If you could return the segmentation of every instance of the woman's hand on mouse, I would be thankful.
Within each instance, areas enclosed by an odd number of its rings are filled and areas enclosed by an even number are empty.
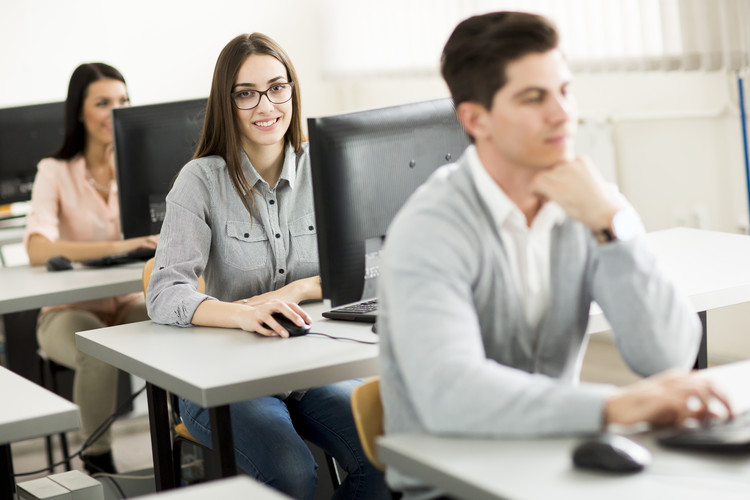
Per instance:
[[[729,418],[733,416],[731,405],[726,395],[709,381],[682,371],[670,370],[625,387],[606,401],[604,412],[604,424],[631,425],[646,421],[654,427],[683,426],[688,420],[704,422],[717,416],[711,409],[709,403],[714,399],[726,408]]]
[[[300,306],[293,302],[288,302],[280,300],[272,300],[256,305],[252,305],[243,301],[237,301],[246,306],[241,314],[239,318],[240,326],[243,330],[254,332],[267,336],[280,336],[286,338],[290,334],[272,317],[273,313],[281,313],[296,324],[302,326],[306,323],[311,323],[312,319]]]

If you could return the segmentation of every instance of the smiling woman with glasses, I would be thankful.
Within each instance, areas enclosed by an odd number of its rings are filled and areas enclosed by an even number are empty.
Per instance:
[[[299,325],[312,320],[298,304],[302,301],[321,299],[309,151],[303,136],[298,78],[289,58],[278,44],[265,35],[255,33],[236,37],[221,51],[215,68],[202,135],[194,158],[183,168],[167,198],[167,209],[147,296],[148,312],[155,322],[181,326],[200,325],[241,329],[269,336],[288,337],[288,333],[271,315],[279,312]],[[350,393],[361,381],[349,381],[232,404],[230,408],[238,466],[253,477],[299,500],[314,498],[317,482],[317,466],[304,440],[313,442],[334,457],[347,473],[334,498],[391,498],[381,473],[372,467],[361,447],[351,413]],[[210,447],[209,412],[196,404],[182,399],[179,412],[191,435]],[[197,291],[199,276],[205,278],[205,293]]]

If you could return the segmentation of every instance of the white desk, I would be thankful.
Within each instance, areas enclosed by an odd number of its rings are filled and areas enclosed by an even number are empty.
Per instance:
[[[13,244],[22,242],[25,231],[25,227],[18,227],[12,226],[4,227],[0,226],[0,247],[9,244]]]
[[[603,472],[583,471],[574,468],[571,461],[571,449],[579,442],[575,438],[552,439],[507,440],[446,438],[423,435],[392,435],[378,440],[379,458],[386,464],[412,476],[417,477],[459,499],[481,500],[506,498],[521,499],[567,498],[579,500],[626,500],[719,498],[723,500],[734,499],[747,499],[750,488],[750,461],[747,457],[715,456],[672,451],[659,447],[646,437],[636,438],[653,452],[653,462],[643,473],[622,476],[610,475]]]
[[[746,499],[750,490],[750,455],[718,455],[667,449],[659,446],[650,435],[642,434],[631,437],[651,450],[653,461],[646,470],[638,474],[617,476],[606,473],[580,470],[573,467],[570,452],[578,442],[578,438],[540,439],[482,439],[450,438],[412,434],[386,436],[378,440],[379,457],[384,463],[456,497],[475,500],[507,498],[520,499],[557,498],[633,500],[705,498]],[[746,384],[750,374],[750,360],[706,369],[700,374],[723,388],[736,412],[750,410],[750,390]]]
[[[142,277],[143,262],[125,265],[102,268],[88,268],[78,267],[71,271],[50,272],[43,266],[23,266],[0,268],[0,314],[15,312],[48,306],[121,295],[142,290]]]
[[[220,450],[222,475],[232,475],[235,470],[228,405],[235,402],[287,391],[312,387],[349,379],[378,374],[377,346],[310,335],[288,339],[272,338],[233,329],[202,327],[183,328],[160,325],[148,321],[77,333],[77,345],[80,350],[146,380],[148,384],[153,453],[157,478],[157,489],[167,489],[175,486],[171,461],[165,390],[210,408],[215,450]],[[378,341],[369,324],[326,320],[320,314],[327,309],[321,302],[303,306],[314,319],[312,331],[369,341]]]
[[[706,336],[707,329],[706,311],[750,301],[750,236],[687,228],[675,228],[648,233],[648,238],[653,249],[659,258],[661,267],[665,274],[673,280],[680,289],[692,302],[694,309],[700,316],[704,330],[704,338],[695,368],[703,368],[707,367]],[[598,305],[593,303],[587,333],[602,332],[611,329]]]
[[[161,493],[139,497],[140,500],[180,500],[233,499],[272,500],[283,500],[291,498],[246,476],[229,478]]]
[[[0,409],[0,498],[12,498],[14,484],[10,443],[75,429],[80,426],[79,411],[77,406],[61,397],[0,366],[0,393],[3,397],[2,411]]]

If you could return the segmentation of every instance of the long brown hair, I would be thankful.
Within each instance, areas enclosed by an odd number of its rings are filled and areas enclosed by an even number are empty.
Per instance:
[[[211,89],[208,100],[202,133],[193,159],[213,155],[221,156],[226,162],[232,183],[250,214],[254,207],[253,190],[243,172],[241,166],[241,142],[237,117],[231,99],[232,88],[240,68],[248,56],[255,54],[270,55],[279,61],[286,68],[288,81],[294,82],[293,90],[291,123],[285,135],[285,141],[291,144],[298,153],[304,140],[301,115],[300,87],[295,70],[288,55],[273,39],[261,33],[239,35],[228,43],[220,53],[214,71]]]
[[[64,140],[59,150],[52,156],[57,159],[69,160],[83,151],[86,145],[86,131],[85,126],[81,119],[81,111],[90,85],[97,81],[105,79],[112,79],[120,81],[125,84],[124,76],[115,68],[105,63],[95,62],[82,64],[75,69],[70,79],[67,97],[65,103],[64,126]]]

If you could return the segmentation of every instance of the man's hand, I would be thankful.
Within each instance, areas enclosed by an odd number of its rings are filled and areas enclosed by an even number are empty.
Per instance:
[[[605,182],[590,160],[585,157],[579,157],[571,161],[561,163],[538,173],[535,177],[531,187],[534,193],[559,204],[569,217],[581,222],[592,230],[609,228],[614,215],[619,209],[624,207],[624,203],[607,189]]]
[[[654,427],[682,426],[690,419],[703,422],[716,416],[709,407],[709,402],[714,399],[727,408],[729,419],[733,416],[728,397],[707,380],[684,372],[670,370],[625,387],[617,394],[608,399],[605,405],[604,424],[630,425],[646,421]]]

